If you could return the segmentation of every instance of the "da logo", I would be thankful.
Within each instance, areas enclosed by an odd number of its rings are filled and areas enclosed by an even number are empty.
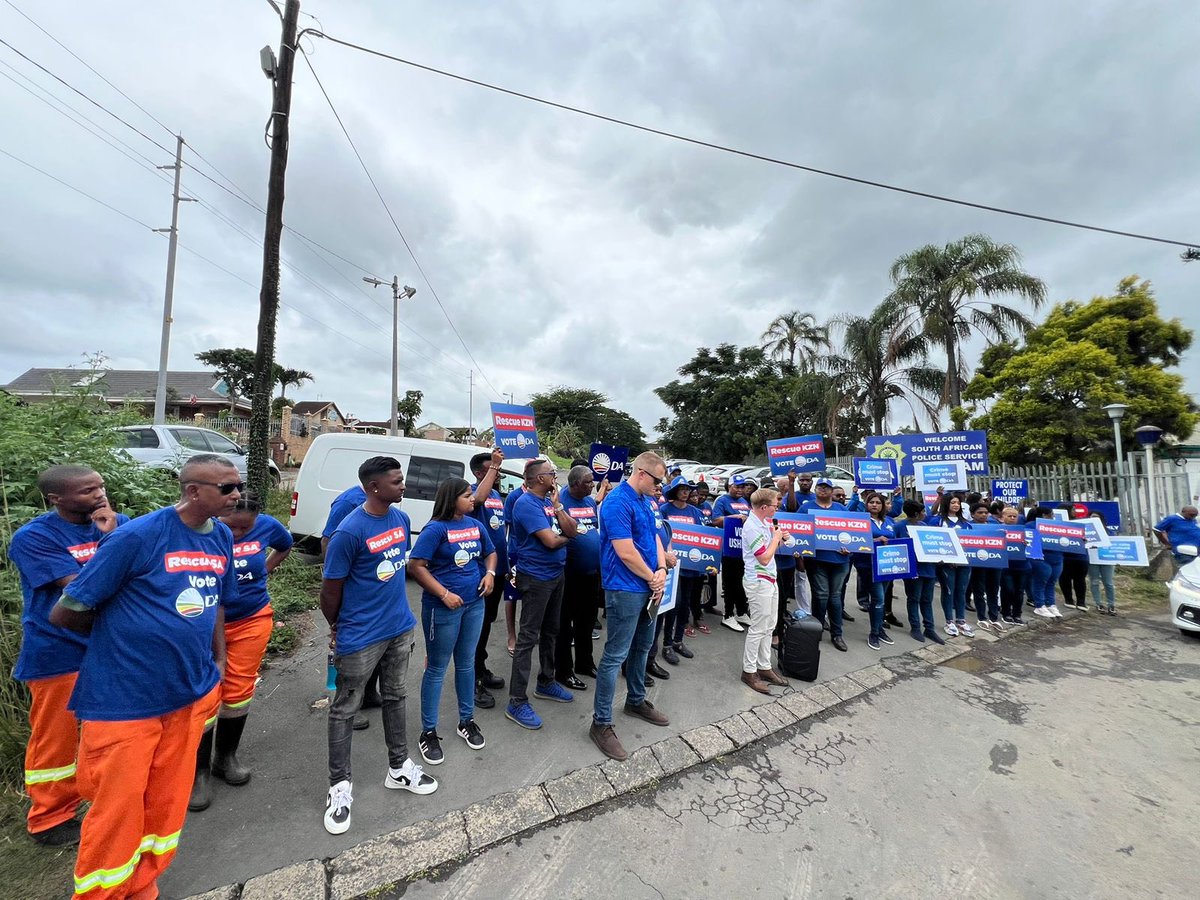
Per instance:
[[[466,549],[459,549],[454,556],[454,561],[457,567],[464,567],[471,561],[471,555]]]
[[[376,568],[376,577],[382,582],[388,582],[395,575],[397,570],[395,565],[390,559],[382,559]]]
[[[175,602],[175,606],[178,613],[185,618],[196,618],[203,614],[205,607],[204,597],[194,588],[189,587],[179,594]]]
[[[518,448],[524,449],[530,442],[523,433],[518,433],[516,440]]]
[[[979,548],[976,552],[976,558],[983,560],[987,560],[991,558],[991,554],[989,552],[986,548]]]
[[[583,522],[578,522],[577,525],[577,534],[581,535],[586,534],[591,530],[591,526]]]
[[[606,453],[598,453],[593,459],[592,464],[592,468],[595,475],[603,477],[607,476],[611,467],[611,461],[609,457]]]
[[[697,548],[691,548],[688,552],[688,560],[696,564],[702,560],[703,556],[702,552]]]
[[[839,544],[844,547],[850,546],[853,541],[853,537],[847,532],[840,532],[837,538]]]
[[[794,461],[794,465],[798,468],[806,467],[811,461],[814,461],[803,455],[799,455]]]
[[[893,459],[897,461],[898,465],[901,464],[907,455],[900,444],[889,441],[883,441],[877,445],[871,455],[872,458],[883,459]]]
[[[493,531],[499,530],[502,525],[502,520],[494,513],[489,520],[489,528]]]

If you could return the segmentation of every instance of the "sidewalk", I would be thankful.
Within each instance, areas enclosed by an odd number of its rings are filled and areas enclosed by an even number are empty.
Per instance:
[[[265,670],[246,733],[243,758],[256,772],[248,786],[234,789],[216,781],[213,805],[203,813],[189,815],[175,862],[159,882],[164,897],[185,897],[253,879],[241,897],[299,897],[297,883],[324,884],[326,873],[320,861],[335,858],[335,896],[352,897],[420,870],[424,858],[441,863],[701,762],[783,727],[892,678],[890,671],[876,663],[917,651],[921,660],[934,662],[969,650],[970,639],[953,638],[947,648],[915,643],[904,628],[891,629],[896,643],[876,653],[866,645],[867,620],[854,609],[856,622],[845,627],[849,652],[839,653],[825,640],[819,683],[834,692],[796,681],[772,698],[755,693],[739,681],[743,636],[719,627],[688,641],[697,657],[670,669],[671,680],[657,682],[647,696],[672,719],[669,727],[659,728],[617,712],[615,726],[631,758],[623,764],[606,760],[588,739],[593,690],[579,692],[571,705],[532,700],[545,723],[541,731],[525,731],[503,717],[503,695],[493,710],[476,710],[476,720],[488,741],[485,749],[473,752],[453,733],[457,720],[451,676],[444,687],[439,730],[447,757],[443,765],[427,769],[441,782],[437,793],[423,797],[383,788],[386,760],[378,709],[367,712],[372,726],[354,736],[355,801],[351,831],[336,837],[326,834],[321,823],[327,789],[325,708],[311,706],[325,697],[326,629],[317,611],[309,644],[283,664]],[[419,683],[425,657],[419,629],[407,696],[410,752],[419,763]],[[500,675],[509,676],[503,621],[493,628],[489,664]],[[239,896],[232,887],[212,892],[212,900]],[[619,680],[614,710],[623,705],[624,683]],[[464,828],[463,809],[478,803]],[[972,640],[994,642],[996,637],[982,632]],[[410,587],[410,602],[419,608],[419,594]],[[256,879],[290,865],[292,870]],[[411,827],[407,833],[373,841]],[[593,643],[598,657],[603,641]]]

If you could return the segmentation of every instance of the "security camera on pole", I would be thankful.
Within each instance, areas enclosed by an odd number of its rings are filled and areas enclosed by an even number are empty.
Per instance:
[[[399,283],[398,276],[394,276],[391,286],[393,291],[393,315],[391,393],[391,412],[389,428],[389,436],[398,436],[398,403],[399,399],[398,382],[398,312],[401,296],[408,299],[415,295],[417,289],[406,285],[402,289]],[[388,283],[369,276],[363,276],[363,281],[377,287]]]

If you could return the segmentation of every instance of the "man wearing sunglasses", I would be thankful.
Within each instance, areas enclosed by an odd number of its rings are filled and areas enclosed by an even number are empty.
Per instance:
[[[234,509],[243,487],[236,467],[222,455],[198,454],[188,459],[179,473],[181,496],[179,503],[133,520],[103,538],[90,562],[68,586],[51,612],[50,623],[91,635],[69,706],[82,722],[77,779],[82,797],[94,802],[83,823],[74,880],[76,896],[111,892],[121,896],[155,896],[157,879],[173,860],[191,791],[197,750],[207,719],[216,714],[225,660],[223,605],[237,598],[232,532],[214,518]]]
[[[629,757],[615,732],[612,719],[612,706],[618,670],[624,662],[628,689],[624,712],[663,727],[670,721],[645,698],[645,674],[647,658],[654,641],[657,607],[647,610],[653,600],[662,598],[667,572],[666,553],[656,528],[652,496],[664,479],[666,468],[662,458],[648,451],[635,458],[632,475],[612,490],[600,508],[601,573],[607,619],[607,638],[597,675],[593,721],[588,735],[604,755],[619,761]]]

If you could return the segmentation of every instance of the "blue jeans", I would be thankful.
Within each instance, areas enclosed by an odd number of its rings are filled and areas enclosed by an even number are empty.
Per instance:
[[[1003,572],[1001,584],[1001,615],[1011,618],[1021,618],[1026,585],[1031,573],[1030,569],[1013,568],[1010,563],[1010,567]]]
[[[1102,609],[1100,585],[1103,584],[1109,610],[1115,608],[1115,596],[1113,574],[1114,566],[1108,565],[1091,565],[1088,571],[1091,592],[1097,610]]]
[[[941,602],[946,622],[965,621],[967,592],[971,571],[968,566],[954,565],[943,565],[938,568],[943,576]]]
[[[870,634],[877,637],[882,634],[884,626],[884,602],[886,583],[872,581],[868,585],[869,605]]]
[[[607,637],[602,657],[597,671],[594,704],[594,724],[601,725],[612,725],[612,703],[615,692],[617,675],[622,663],[626,663],[627,705],[638,706],[645,700],[645,671],[649,652],[655,637],[655,623],[645,611],[651,595],[647,592],[605,590],[606,629]]]
[[[904,585],[907,603],[907,610],[910,627],[913,631],[922,631],[922,620],[926,631],[936,629],[932,606],[936,577],[919,577],[905,580]]]
[[[972,570],[969,586],[970,593],[974,602],[977,616],[979,621],[1000,621],[1000,601],[999,596],[1002,570],[993,568],[979,567]]]
[[[1055,590],[1063,569],[1063,558],[1061,554],[1056,554],[1052,557],[1048,556],[1044,561],[1050,571],[1043,587],[1042,600],[1041,606],[1056,606],[1056,595]]]
[[[1045,605],[1043,599],[1047,582],[1053,585],[1054,580],[1051,576],[1051,566],[1044,560],[1030,560],[1031,567],[1028,582],[1029,592],[1033,599],[1035,608],[1040,608]]]
[[[452,610],[441,603],[422,603],[422,627],[425,638],[427,659],[421,685],[421,714],[423,731],[433,730],[437,727],[440,698],[447,669],[452,657],[455,669],[455,687],[459,710],[459,721],[471,720],[474,715],[475,654],[483,622],[486,604],[481,598]]]
[[[812,601],[813,615],[829,627],[831,637],[842,637],[842,627],[843,602],[842,595],[849,572],[850,561],[839,563],[813,559],[805,561],[812,591]]]

